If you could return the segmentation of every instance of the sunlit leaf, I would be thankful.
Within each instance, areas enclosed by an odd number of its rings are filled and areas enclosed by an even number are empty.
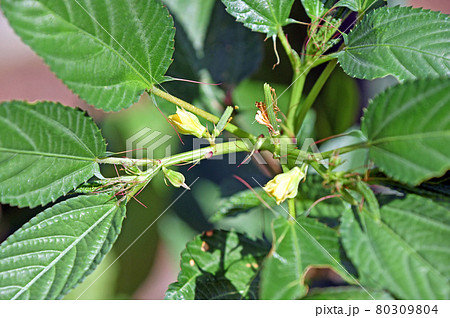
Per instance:
[[[87,102],[99,108],[116,111],[129,106],[137,101],[144,90],[164,81],[164,76],[171,62],[174,33],[173,22],[167,10],[159,0],[92,0],[1,0],[1,7],[10,24],[23,41],[39,54],[56,74],[66,85]]]
[[[106,145],[98,128],[90,117],[86,116],[82,111],[51,102],[42,102],[35,104],[30,104],[21,101],[5,102],[0,107],[0,202],[13,205],[34,207],[38,205],[44,205],[67,193],[94,175],[99,169],[96,158],[105,155]]]
[[[327,267],[333,269],[344,277],[348,277],[348,275],[340,263],[339,246],[338,236],[336,231],[315,220],[307,218],[299,218],[297,222],[280,217],[274,221],[273,228],[273,246],[271,251],[263,265],[263,269],[261,277],[261,288],[260,295],[262,299],[296,299],[304,296],[309,288],[305,284],[304,279],[306,272],[309,267]]]
[[[349,33],[344,50],[338,54],[339,63],[347,74],[357,78],[370,79],[392,75],[400,80],[446,76],[450,76],[450,58],[448,54],[450,50],[450,20],[448,15],[423,9],[406,7],[384,7],[373,11],[365,16],[363,20]]]
[[[348,255],[357,269],[360,276],[361,283],[365,286],[389,290],[396,298],[409,299],[448,299],[450,295],[450,268],[447,263],[450,258],[450,250],[448,246],[448,238],[450,234],[450,213],[448,209],[444,208],[430,200],[413,195],[409,195],[404,199],[398,199],[391,202],[381,208],[381,220],[376,220],[370,212],[358,213],[358,218],[350,211],[346,211],[342,219],[341,231],[343,244]],[[361,225],[357,220],[361,218]]]
[[[372,9],[376,6],[377,6],[377,2],[381,2],[385,0],[341,0],[337,2],[335,6],[338,7],[346,7],[353,11],[360,12],[358,13],[363,13],[367,10]]]
[[[125,213],[125,208],[118,205],[118,202],[109,195],[103,194],[92,196],[79,196],[60,203],[40,213],[12,235],[0,245],[0,299],[56,299],[62,297],[94,270],[109,250],[119,234]]]
[[[362,131],[369,139],[369,157],[387,174],[397,180],[413,185],[417,184],[432,177],[441,176],[450,168],[450,119],[450,78],[445,79],[423,80],[401,84],[391,88],[376,97],[370,104],[362,120]]]
[[[265,33],[269,36],[277,34],[278,28],[290,23],[289,16],[294,0],[222,0],[226,7],[228,12],[235,17],[238,21],[243,23],[247,27],[254,31]]]

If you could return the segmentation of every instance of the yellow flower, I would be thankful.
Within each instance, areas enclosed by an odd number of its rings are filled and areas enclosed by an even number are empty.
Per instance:
[[[285,173],[279,174],[276,176],[265,185],[263,189],[269,194],[275,198],[278,205],[285,201],[288,198],[294,198],[297,194],[300,181],[305,178],[306,174],[306,165],[301,167],[303,168],[296,167]]]
[[[170,115],[168,118],[170,122],[174,125],[181,134],[189,135],[193,135],[199,138],[202,138],[206,131],[206,127],[203,126],[195,115],[181,108],[177,108],[176,114]]]

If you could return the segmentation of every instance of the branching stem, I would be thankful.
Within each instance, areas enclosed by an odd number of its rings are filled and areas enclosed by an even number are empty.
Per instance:
[[[305,118],[307,113],[313,104],[324,85],[333,71],[337,63],[337,59],[332,59],[328,64],[316,82],[304,101],[301,104],[298,110],[298,114],[295,115],[296,122],[294,131],[298,131],[301,127]]]

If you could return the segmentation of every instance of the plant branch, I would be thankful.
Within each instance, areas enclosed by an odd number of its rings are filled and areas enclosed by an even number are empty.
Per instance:
[[[284,48],[289,59],[292,67],[295,73],[299,68],[301,64],[301,60],[299,55],[298,54],[295,50],[293,50],[288,41],[284,32],[283,31],[282,27],[278,27],[278,37]]]
[[[196,149],[160,159],[148,159],[114,158],[116,157],[98,158],[96,161],[101,164],[112,164],[133,166],[131,165],[144,166],[148,165],[155,166],[165,166],[165,167],[188,162],[194,162],[214,156],[225,154],[241,152],[250,152],[251,150],[246,143],[240,140],[229,142],[221,143],[202,148]],[[263,149],[266,150],[273,151],[273,145],[268,145]]]
[[[290,45],[282,28],[283,27],[279,27],[278,32],[278,37],[283,46],[290,61],[293,71],[292,88],[289,105],[289,109],[287,115],[287,121],[286,125],[288,129],[288,131],[293,132],[294,130],[295,118],[296,110],[300,102],[302,94],[305,81],[309,68],[307,67],[302,67],[302,62],[298,54]]]
[[[337,60],[335,59],[330,61],[316,82],[304,101],[299,109],[299,113],[295,116],[296,118],[295,131],[299,131],[302,125],[307,113],[313,104],[324,85],[333,71],[337,64]]]
[[[290,131],[294,132],[294,138],[295,136],[295,126],[296,116],[297,110],[300,105],[300,103],[307,74],[308,72],[307,70],[303,71],[301,68],[298,72],[294,72],[294,75],[292,81],[292,90],[289,105],[289,109],[287,115],[287,126]]]
[[[206,147],[178,154],[168,157],[159,160],[160,164],[166,167],[178,164],[187,163],[194,163],[203,159],[207,159],[215,156],[232,153],[243,152],[249,152],[251,151],[246,144],[241,140],[236,141],[221,143]]]
[[[149,94],[153,93],[153,94],[162,98],[186,110],[191,112],[200,117],[201,117],[214,124],[218,123],[220,118],[199,108],[176,97],[157,88],[157,87],[153,86],[152,88],[148,90]],[[253,141],[256,141],[256,137],[249,133],[230,123],[228,123],[225,128],[225,129],[236,136],[242,138],[247,138]]]
[[[137,166],[157,165],[157,160],[151,159],[142,159],[122,158],[110,157],[106,157],[104,158],[98,158],[97,157],[96,162],[102,164],[114,164],[118,165]]]

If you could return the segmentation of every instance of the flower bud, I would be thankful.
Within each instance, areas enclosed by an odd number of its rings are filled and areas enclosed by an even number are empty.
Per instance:
[[[174,186],[178,188],[180,187],[180,186],[189,190],[191,189],[185,184],[185,178],[183,174],[179,172],[163,167],[162,169],[164,173],[166,180],[167,180]]]
[[[279,174],[276,176],[265,185],[263,189],[269,194],[275,198],[278,205],[285,201],[288,198],[294,198],[297,194],[300,181],[304,179],[306,175],[305,168],[295,167],[289,171],[285,173]]]
[[[176,114],[170,115],[168,118],[170,122],[174,125],[181,134],[189,135],[193,135],[200,138],[207,132],[206,127],[203,126],[195,115],[181,108],[177,108]]]

